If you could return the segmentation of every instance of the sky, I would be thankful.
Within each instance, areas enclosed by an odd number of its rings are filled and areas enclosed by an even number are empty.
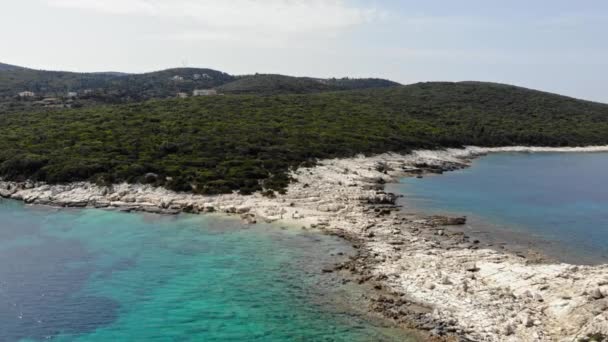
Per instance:
[[[507,83],[608,103],[608,1],[602,0],[424,0],[137,0],[2,0],[0,15],[0,62],[48,70],[146,72],[175,67],[208,67],[233,74],[278,73],[299,76],[332,77],[378,77],[391,79],[406,84],[423,81],[457,81],[474,80]]]

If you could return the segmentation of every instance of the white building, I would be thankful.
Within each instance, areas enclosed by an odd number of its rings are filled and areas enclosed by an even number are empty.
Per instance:
[[[23,98],[28,97],[34,97],[35,95],[35,93],[30,91],[23,91],[25,92],[20,92],[18,95]]]
[[[171,78],[174,81],[182,81],[185,79],[182,76],[176,75]]]
[[[176,97],[181,98],[187,98],[188,96],[188,94],[183,92],[178,92],[180,93],[177,93]]]
[[[76,92],[67,92],[67,97],[70,98],[74,98],[78,96],[78,93]]]
[[[208,96],[217,95],[217,91],[214,89],[198,89],[193,91],[193,96]]]

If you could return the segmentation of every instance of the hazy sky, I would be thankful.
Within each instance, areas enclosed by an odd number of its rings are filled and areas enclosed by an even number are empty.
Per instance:
[[[1,48],[0,62],[38,68],[77,71],[109,71],[142,72],[179,66],[208,67],[236,74],[260,72],[327,77],[331,76],[382,77],[405,83],[436,80],[477,80],[510,83],[608,103],[608,1],[602,0],[424,0],[382,0],[372,1],[350,0],[2,0],[0,15]]]

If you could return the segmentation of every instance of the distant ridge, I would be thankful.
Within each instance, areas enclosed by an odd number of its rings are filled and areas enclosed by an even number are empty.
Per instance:
[[[582,103],[584,102],[603,105],[608,105],[608,103],[601,102],[599,101],[587,100],[565,95],[558,94],[547,91],[540,90],[526,87],[508,84],[496,82],[480,81],[462,81],[458,82],[455,82],[455,84],[469,85],[491,88],[498,90],[509,91],[518,90],[523,91],[527,91],[531,93],[538,93],[551,96],[559,96],[571,99],[576,100]],[[426,82],[429,83],[442,83],[440,82]],[[444,82],[447,83],[452,83],[450,82]]]
[[[0,98],[11,98],[24,91],[30,91],[40,96],[60,96],[68,92],[92,94],[96,103],[120,103],[138,101],[156,98],[168,98],[178,96],[191,95],[195,89],[216,89],[219,93],[234,94],[266,95],[283,94],[303,94],[336,91],[392,87],[401,85],[392,81],[373,78],[357,79],[353,78],[329,79],[268,74],[260,74],[239,76],[208,68],[175,68],[138,74],[132,74],[116,72],[100,72],[84,73],[27,69],[6,64],[0,64]]]
[[[92,74],[104,75],[120,77],[123,76],[131,75],[129,73],[117,72],[108,71],[106,72],[93,72]]]
[[[222,93],[245,94],[301,94],[331,91],[380,88],[399,86],[400,84],[392,81],[380,79],[369,78],[359,79],[350,78],[334,79],[326,79],[306,77],[295,77],[276,74],[258,74],[254,75],[241,76],[235,81],[221,86],[217,89]]]
[[[8,64],[0,63],[0,71],[9,71],[16,70],[25,69],[25,68],[13,65]]]

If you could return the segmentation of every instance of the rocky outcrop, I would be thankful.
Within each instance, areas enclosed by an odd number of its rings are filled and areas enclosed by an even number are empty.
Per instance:
[[[408,155],[385,154],[373,157],[362,157],[321,161],[315,168],[296,170],[291,176],[298,180],[290,185],[286,194],[271,198],[256,194],[246,196],[231,194],[211,197],[177,193],[147,185],[124,184],[102,187],[87,183],[52,185],[28,182],[24,183],[0,182],[0,196],[32,203],[79,207],[109,208],[171,214],[181,212],[201,213],[220,212],[239,216],[247,223],[279,221],[283,223],[318,229],[350,239],[359,253],[350,263],[340,266],[340,270],[352,273],[360,283],[369,283],[372,309],[406,325],[426,330],[437,337],[454,336],[464,339],[487,341],[574,341],[608,334],[608,266],[579,266],[564,264],[541,264],[520,256],[490,249],[478,240],[471,241],[465,234],[446,229],[445,225],[464,224],[467,218],[431,217],[402,213],[395,204],[396,196],[383,191],[383,184],[392,182],[402,175],[414,175],[466,167],[470,159],[479,154],[520,148],[492,149],[470,148],[464,150],[418,151]]]

